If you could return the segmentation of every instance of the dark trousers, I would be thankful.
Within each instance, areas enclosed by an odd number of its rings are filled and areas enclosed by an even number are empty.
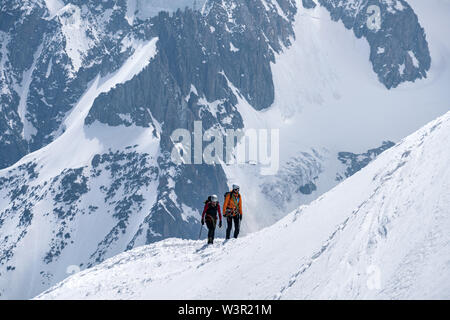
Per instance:
[[[237,215],[232,217],[227,217],[227,226],[226,235],[226,239],[229,239],[233,223],[234,220],[234,238],[237,238],[239,233],[240,224],[239,215]]]
[[[215,233],[217,217],[212,217],[211,215],[207,215],[205,219],[206,225],[208,229],[208,243],[213,243]]]

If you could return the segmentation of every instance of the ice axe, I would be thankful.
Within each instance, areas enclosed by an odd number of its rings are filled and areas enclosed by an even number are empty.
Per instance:
[[[202,224],[200,227],[200,230],[198,240],[200,240],[202,232],[203,226]]]

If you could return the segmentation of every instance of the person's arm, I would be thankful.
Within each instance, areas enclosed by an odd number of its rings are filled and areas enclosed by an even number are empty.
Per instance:
[[[222,220],[222,215],[219,202],[217,204],[217,209],[219,216],[220,223]]]
[[[242,208],[242,197],[240,194],[239,208],[241,216],[242,216],[243,213]]]
[[[204,209],[202,215],[202,220],[204,220],[205,215],[208,208],[208,203],[206,203],[204,207]]]
[[[223,209],[223,214],[225,217],[227,206],[228,208],[229,197],[230,199],[230,194],[228,194],[225,198]]]

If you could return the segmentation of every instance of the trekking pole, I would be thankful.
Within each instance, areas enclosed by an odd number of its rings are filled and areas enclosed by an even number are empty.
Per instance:
[[[199,241],[202,233],[203,225],[201,225],[198,239]]]

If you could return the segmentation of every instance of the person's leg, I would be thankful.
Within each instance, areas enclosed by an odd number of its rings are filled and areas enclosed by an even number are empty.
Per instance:
[[[206,219],[206,223],[208,230],[208,244],[211,244],[213,242],[214,230],[214,226],[213,222],[211,218],[207,217]]]
[[[226,239],[230,239],[230,235],[233,222],[232,218],[228,216],[227,219],[227,224],[226,235]]]
[[[216,224],[217,219],[215,218],[210,219],[212,220],[212,228],[210,229],[210,233],[211,243],[213,243],[215,234]]]
[[[234,226],[235,230],[234,231],[234,238],[237,238],[239,234],[240,228],[240,224],[239,215],[237,215],[233,217],[234,222]]]

